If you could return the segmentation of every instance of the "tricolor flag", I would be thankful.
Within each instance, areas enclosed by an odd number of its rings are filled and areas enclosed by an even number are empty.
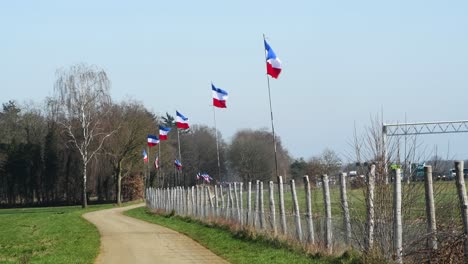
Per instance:
[[[167,140],[168,138],[168,136],[167,136],[171,129],[172,128],[161,126],[159,126],[159,136],[160,140]]]
[[[145,150],[143,149],[142,155],[143,155],[144,162],[147,163],[148,163],[148,156]]]
[[[226,101],[228,97],[228,95],[227,91],[217,88],[212,84],[213,106],[220,108],[226,108]]]
[[[154,164],[155,169],[159,169],[159,159],[156,155],[156,158]]]
[[[177,128],[182,129],[187,129],[189,128],[188,119],[183,115],[177,111],[176,112],[176,122]]]
[[[266,54],[267,74],[271,76],[273,78],[277,79],[282,69],[281,62],[267,42],[264,39],[264,43],[266,52]]]
[[[212,180],[214,179],[207,174],[208,173],[204,173],[200,176],[203,177],[206,182],[209,183],[210,183],[211,179]]]
[[[174,164],[178,170],[181,170],[182,169],[182,165],[180,161],[177,159],[176,159],[174,163]]]
[[[155,146],[156,145],[160,143],[158,142],[160,142],[158,137],[154,135],[148,134],[147,139],[147,143],[149,147]]]

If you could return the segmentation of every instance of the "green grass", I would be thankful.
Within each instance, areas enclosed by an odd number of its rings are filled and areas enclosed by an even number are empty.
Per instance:
[[[83,219],[81,215],[87,212],[114,207],[111,203],[104,205],[94,205],[85,210],[79,206],[17,209],[4,209],[0,210],[0,263],[93,263],[99,252],[100,242],[99,233],[95,226]]]
[[[125,212],[126,215],[164,226],[184,234],[190,237],[223,258],[232,263],[348,263],[357,262],[357,258],[348,256],[336,257],[316,257],[309,256],[299,250],[285,247],[278,243],[274,243],[261,238],[261,237],[255,239],[243,237],[232,233],[227,228],[223,228],[207,225],[194,220],[173,216],[165,216],[149,213],[146,208],[137,208]]]

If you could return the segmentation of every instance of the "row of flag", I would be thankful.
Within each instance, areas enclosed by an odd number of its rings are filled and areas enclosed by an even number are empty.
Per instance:
[[[282,70],[282,63],[266,40],[264,40],[265,53],[267,74],[273,78],[277,79]],[[213,106],[219,108],[227,108],[228,91],[215,87],[215,85],[211,83],[212,90]],[[157,145],[162,141],[168,139],[168,134],[171,130],[171,127],[166,127],[159,125],[159,137],[155,135],[149,134],[147,137],[147,144],[150,148]],[[182,114],[178,111],[176,111],[176,127],[179,129],[189,129],[189,119]],[[197,180],[202,178],[209,183],[212,178],[208,174],[204,173],[198,173],[196,177]],[[178,171],[182,169],[182,164],[177,158],[174,162],[174,165]],[[148,163],[148,156],[145,149],[143,151],[143,158],[145,163]],[[155,169],[159,169],[159,159],[157,155],[154,164]]]
[[[213,178],[206,173],[198,173],[196,176],[196,180],[198,180],[203,179],[205,182],[210,183],[211,180],[212,182]]]

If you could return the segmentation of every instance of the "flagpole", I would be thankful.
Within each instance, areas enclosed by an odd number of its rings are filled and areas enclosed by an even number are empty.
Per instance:
[[[274,127],[274,122],[272,106],[272,102],[271,97],[269,77],[268,74],[266,74],[268,90],[269,101],[270,113],[271,119],[271,123],[273,138],[274,151],[275,163],[275,173],[278,178],[278,172],[277,151],[276,140],[276,139]],[[265,63],[267,59],[267,57],[266,52],[264,52],[265,54]],[[263,34],[264,44],[265,42],[265,34]]]
[[[148,160],[147,165],[148,175],[146,181],[146,186],[144,187],[148,187],[149,183],[148,185],[150,178],[150,149],[148,145],[147,147],[147,152]]]
[[[160,157],[161,149],[161,144],[162,142],[161,139],[158,145],[158,155],[157,157],[158,161],[157,163],[158,167],[157,171],[158,169],[158,176],[160,183],[161,181],[160,186],[161,184],[160,188],[162,188],[162,184],[161,169],[160,163],[161,155]]]
[[[181,154],[180,139],[180,132],[179,128],[177,128],[178,144],[178,151],[179,157],[179,161],[182,165]],[[182,168],[178,171],[182,172]],[[184,187],[185,185],[185,178],[184,180]],[[179,181],[180,183],[180,178]]]
[[[217,153],[218,171],[218,178],[221,183],[222,181],[221,176],[220,163],[219,146],[218,136],[217,129],[216,116],[215,112],[215,107],[213,104],[213,113],[215,129],[215,133],[216,145]]]

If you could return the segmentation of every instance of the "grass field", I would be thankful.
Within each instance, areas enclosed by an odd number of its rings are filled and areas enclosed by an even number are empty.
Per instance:
[[[148,212],[146,208],[138,208],[125,212],[126,215],[164,226],[184,234],[190,237],[220,256],[232,263],[357,263],[358,259],[347,256],[337,257],[313,257],[300,252],[300,250],[289,249],[260,238],[255,239],[247,238],[242,238],[233,234],[228,230],[218,227],[209,226],[196,221],[185,218],[169,216],[156,215]]]
[[[10,209],[4,209],[0,210],[0,263],[92,263],[98,254],[100,242],[98,230],[90,223],[80,216],[85,213],[96,210],[104,209],[113,207],[112,203],[104,205],[93,205],[84,211],[80,206],[40,208]]]

